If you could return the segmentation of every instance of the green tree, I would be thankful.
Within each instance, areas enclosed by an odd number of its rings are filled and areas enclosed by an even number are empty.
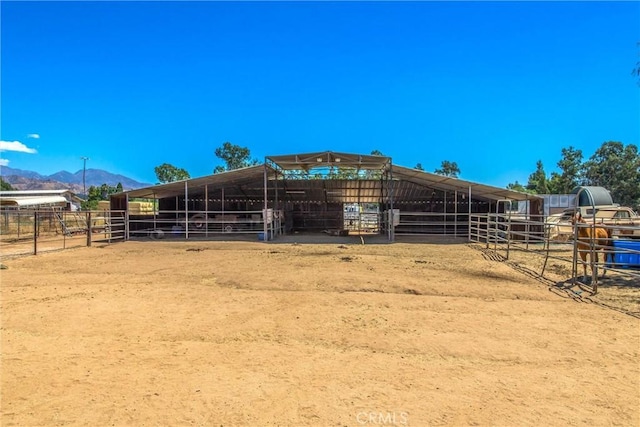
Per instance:
[[[353,167],[338,167],[334,169],[332,167],[329,174],[329,178],[339,179],[343,179],[347,180],[356,179],[360,178],[360,173],[358,169]]]
[[[382,176],[382,171],[380,170],[366,170],[362,176],[365,179],[380,179]],[[380,150],[375,149],[371,151],[370,155],[374,156],[378,156],[385,157],[387,156],[380,151]],[[360,176],[359,173],[358,176]]]
[[[528,182],[526,188],[530,193],[537,194],[549,194],[549,190],[547,178],[544,169],[542,161],[538,160],[536,164],[536,171],[529,176]]]
[[[236,145],[226,141],[221,147],[216,148],[215,153],[216,156],[224,161],[225,165],[223,166],[217,165],[213,172],[216,173],[252,166],[259,164],[258,159],[251,159],[250,151],[249,148]]]
[[[603,144],[584,165],[584,173],[587,185],[603,186],[610,191],[614,202],[627,206],[636,207],[640,206],[640,157],[637,146],[633,144],[625,145],[616,141],[608,141]]]
[[[414,168],[414,169],[422,171],[424,171],[424,169],[421,163],[417,163],[415,167]]]
[[[188,179],[191,178],[189,174],[185,169],[179,168],[167,163],[163,163],[162,165],[155,167],[154,171],[159,182],[161,183],[165,183]]]
[[[434,171],[434,173],[451,177],[457,178],[460,174],[460,170],[456,162],[452,162],[445,160],[441,162],[441,168]]]
[[[515,183],[509,183],[506,187],[507,189],[524,193],[531,193],[531,191],[521,184],[516,180]]]
[[[10,183],[6,182],[1,176],[0,178],[0,190],[3,191],[10,191],[14,190]]]
[[[552,194],[569,194],[574,188],[582,183],[583,165],[582,163],[583,155],[581,150],[577,150],[570,146],[570,147],[562,149],[562,159],[556,164],[561,171],[560,174],[556,172],[552,172],[551,177],[548,182],[548,191]]]
[[[94,186],[89,187],[87,196],[87,200],[83,201],[81,205],[82,209],[87,210],[92,210],[97,209],[99,201],[104,200],[108,200],[110,195],[117,193],[122,191],[122,184],[118,182],[117,186],[111,186],[105,183],[98,187]]]

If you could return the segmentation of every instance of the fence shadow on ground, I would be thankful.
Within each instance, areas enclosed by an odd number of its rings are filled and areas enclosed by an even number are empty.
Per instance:
[[[640,319],[640,299],[636,296],[631,296],[632,302],[621,299],[608,300],[602,294],[608,289],[628,289],[633,291],[640,290],[640,279],[634,277],[614,276],[610,273],[598,279],[599,294],[592,295],[592,288],[588,285],[575,282],[571,277],[561,281],[555,281],[545,277],[538,272],[522,264],[510,261],[505,257],[491,249],[475,244],[469,244],[468,246],[481,252],[483,257],[487,260],[502,263],[547,287],[549,291],[562,298],[570,299],[576,302],[592,304]],[[636,307],[627,308],[628,304]]]

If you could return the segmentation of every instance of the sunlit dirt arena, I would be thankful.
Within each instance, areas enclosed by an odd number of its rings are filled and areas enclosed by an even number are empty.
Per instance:
[[[628,314],[566,295],[528,274],[525,256],[506,264],[465,243],[439,244],[381,244],[147,241],[102,245],[5,260],[1,276],[2,316],[1,425],[209,425],[216,426],[531,425],[640,425],[640,320]]]

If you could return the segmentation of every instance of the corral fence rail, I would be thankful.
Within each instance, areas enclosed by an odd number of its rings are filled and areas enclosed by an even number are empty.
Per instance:
[[[522,251],[543,257],[544,261],[538,274],[543,278],[550,260],[556,260],[566,264],[571,273],[573,283],[592,287],[593,293],[597,292],[598,274],[613,270],[618,276],[640,278],[640,239],[633,239],[628,236],[637,234],[637,227],[599,223],[578,223],[573,226],[573,235],[565,240],[558,240],[553,231],[555,226],[540,220],[500,213],[490,213],[488,214],[471,214],[469,222],[469,241],[480,244],[508,260],[514,251]],[[595,228],[606,229],[607,237],[599,240],[586,238],[574,239],[580,229],[585,229],[592,235]],[[587,268],[587,275],[584,274],[584,264]]]
[[[444,235],[458,237],[462,237],[468,234],[468,213],[449,213],[427,212],[411,212],[399,211],[396,219],[395,234],[399,236],[406,235]]]
[[[228,235],[257,235],[264,239],[263,235],[266,229],[268,240],[283,233],[284,226],[280,212],[268,208],[266,218],[263,210],[247,211],[209,211],[191,210],[187,212],[175,210],[160,210],[148,213],[129,216],[129,226],[127,238],[176,238],[183,239],[212,237],[223,234]]]
[[[125,240],[127,233],[127,212],[114,210],[76,211],[68,211],[52,209],[26,210],[7,209],[0,211],[0,257],[35,254],[49,251],[67,249],[76,247],[89,246],[96,242],[111,243]]]

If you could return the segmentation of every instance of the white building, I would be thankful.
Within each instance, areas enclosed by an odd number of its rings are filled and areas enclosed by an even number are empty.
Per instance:
[[[63,210],[75,211],[80,209],[80,205],[83,200],[70,190],[65,189],[59,190],[22,190],[0,191],[0,207],[3,209],[36,209],[57,207]]]

